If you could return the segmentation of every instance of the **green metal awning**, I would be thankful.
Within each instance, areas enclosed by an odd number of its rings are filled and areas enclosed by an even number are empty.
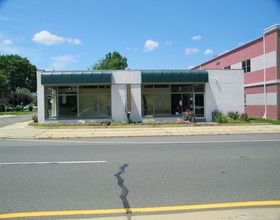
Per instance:
[[[99,83],[97,84],[104,83],[111,83],[111,78],[112,72],[110,71],[89,71],[87,72],[48,72],[42,73],[41,78],[41,82],[43,85],[54,84],[76,84]]]
[[[142,83],[169,83],[167,82],[174,83],[182,83],[180,82],[187,83],[204,83],[208,82],[208,72],[204,70],[143,70],[141,71],[142,79]]]

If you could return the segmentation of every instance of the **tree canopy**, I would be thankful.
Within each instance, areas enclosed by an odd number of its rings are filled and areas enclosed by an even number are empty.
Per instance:
[[[18,55],[0,55],[0,85],[1,87],[0,92],[0,96],[5,96],[10,93],[14,93],[19,90],[23,88],[26,88],[32,92],[36,92],[36,66],[31,64],[27,58],[23,58]]]
[[[101,59],[90,68],[92,70],[123,70],[127,68],[128,66],[126,57],[122,57],[119,52],[114,51],[113,53],[110,52],[104,56],[106,57]]]

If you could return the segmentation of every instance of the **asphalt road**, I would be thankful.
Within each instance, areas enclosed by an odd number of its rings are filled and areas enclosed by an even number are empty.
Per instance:
[[[2,127],[12,124],[22,121],[30,119],[31,121],[32,117],[32,114],[29,114],[25,115],[14,115],[4,116],[0,116],[0,127]]]
[[[233,202],[275,200],[280,200],[280,135],[231,135],[229,136],[173,137],[149,138],[130,138],[67,140],[16,140],[0,140],[0,214],[7,213],[39,211],[114,209],[123,208],[128,209],[138,207],[151,207]]]

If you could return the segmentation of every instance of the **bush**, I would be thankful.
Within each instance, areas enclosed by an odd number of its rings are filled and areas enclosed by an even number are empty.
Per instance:
[[[248,117],[247,113],[242,113],[239,118],[240,120],[245,121],[249,121],[249,117]]]
[[[212,112],[212,121],[216,121],[217,116],[218,117],[221,117],[222,113],[221,111],[217,110],[216,110]]]
[[[33,106],[34,105],[30,104],[28,106],[29,111],[33,111]]]
[[[38,121],[38,117],[36,113],[33,113],[32,115],[32,119],[36,124]]]
[[[227,115],[223,114],[222,111],[216,110],[213,112],[212,113],[213,121],[217,122],[218,123],[228,123],[228,119]]]
[[[22,111],[22,106],[21,105],[17,105],[15,109],[17,112]]]
[[[235,112],[231,111],[227,113],[227,115],[230,119],[235,120],[239,119],[240,116],[238,112]]]
[[[228,123],[228,119],[227,115],[223,114],[221,114],[216,117],[215,118],[215,122],[220,123]]]
[[[192,111],[191,111],[187,109],[185,112],[182,112],[182,116],[185,121],[187,120],[190,121],[192,120],[193,115]]]

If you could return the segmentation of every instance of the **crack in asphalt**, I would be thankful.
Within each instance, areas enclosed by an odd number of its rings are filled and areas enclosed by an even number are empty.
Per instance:
[[[121,192],[120,199],[122,200],[123,206],[126,211],[127,217],[128,220],[131,220],[131,215],[132,213],[129,202],[127,198],[129,191],[125,185],[124,184],[124,180],[121,176],[124,172],[125,174],[125,170],[128,166],[128,164],[123,164],[119,169],[118,173],[114,175],[117,179],[119,187],[121,188]]]

